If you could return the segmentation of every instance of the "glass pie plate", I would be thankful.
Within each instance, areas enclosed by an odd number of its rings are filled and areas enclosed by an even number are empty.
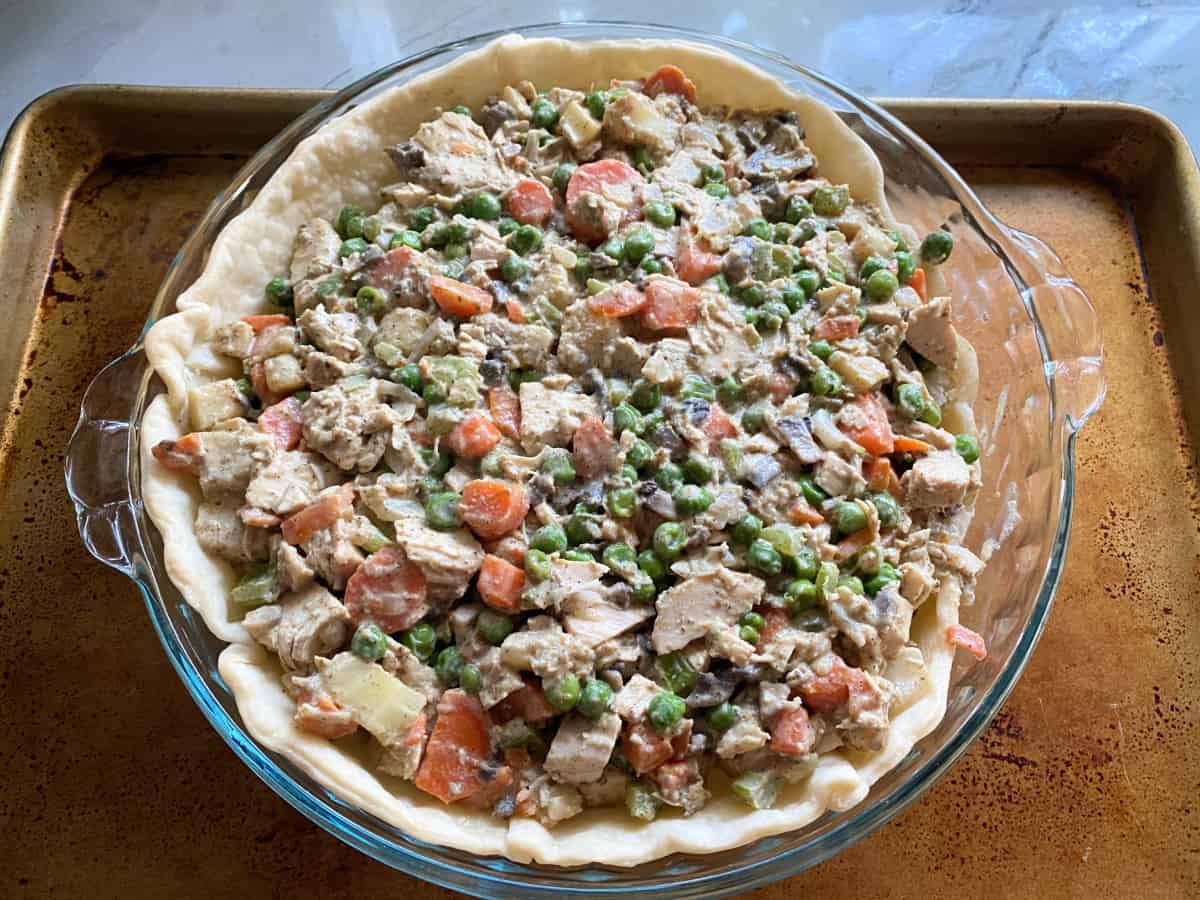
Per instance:
[[[939,778],[988,724],[1012,689],[1042,632],[1064,562],[1071,521],[1075,474],[1072,451],[1075,435],[1104,397],[1099,327],[1094,309],[1046,245],[997,221],[949,165],[904,125],[869,101],[780,56],[716,36],[678,29],[613,23],[571,23],[512,29],[523,34],[587,41],[601,39],[687,40],[721,48],[835,109],[879,156],[887,179],[887,197],[896,218],[923,232],[943,226],[955,236],[955,252],[941,271],[953,296],[956,326],[977,350],[981,377],[975,410],[983,449],[983,483],[966,546],[991,555],[972,606],[963,610],[963,622],[985,636],[990,654],[981,662],[955,666],[945,717],[899,764],[875,783],[864,802],[844,812],[830,812],[797,831],[710,855],[677,855],[632,868],[536,866],[469,854],[416,840],[337,797],[282,756],[257,745],[244,728],[232,693],[217,671],[217,658],[224,646],[180,596],[163,568],[161,540],[141,503],[138,426],[149,401],[164,389],[150,369],[140,343],[105,368],[88,389],[67,455],[66,477],[83,539],[91,554],[135,580],[169,658],[213,727],[253,771],[295,808],[343,841],[396,869],[454,889],[486,897],[601,896],[668,890],[679,898],[743,891],[800,872],[859,840],[908,807]],[[498,34],[480,35],[414,55],[357,81],[299,118],[260,151],[211,206],[174,261],[150,311],[149,323],[172,312],[177,296],[199,276],[216,234],[241,211],[303,138],[364,100],[482,46]]]

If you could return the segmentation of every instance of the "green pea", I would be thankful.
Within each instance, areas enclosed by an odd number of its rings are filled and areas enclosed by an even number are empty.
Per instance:
[[[421,237],[417,231],[405,229],[392,235],[389,245],[389,249],[396,249],[402,247],[407,247],[414,250],[422,250]]]
[[[630,816],[640,821],[649,822],[654,820],[661,806],[661,802],[647,786],[638,781],[631,781],[626,789],[625,802],[627,811]]]
[[[538,250],[542,244],[543,235],[541,229],[532,225],[520,225],[512,234],[510,238],[510,247],[520,255],[525,256]]]
[[[351,652],[368,662],[372,662],[382,658],[387,650],[387,639],[381,629],[373,623],[364,623],[358,627],[351,641]]]
[[[857,503],[842,500],[835,508],[834,513],[834,522],[839,533],[846,535],[856,533],[867,526],[867,515]]]
[[[881,269],[873,273],[867,280],[865,284],[865,291],[869,299],[876,302],[881,302],[890,299],[899,287],[899,282],[895,274],[887,269]]]
[[[630,577],[635,573],[637,566],[636,552],[629,544],[622,542],[615,542],[606,547],[601,556],[601,562],[623,577]]]
[[[918,385],[908,382],[899,384],[895,391],[896,407],[901,416],[914,420],[919,420],[925,409],[924,393]]]
[[[812,393],[818,396],[833,396],[841,392],[843,388],[843,382],[840,376],[832,369],[827,366],[822,366],[812,375],[811,386]]]
[[[599,252],[615,260],[620,260],[624,252],[624,242],[618,237],[613,237],[602,243],[598,248]]]
[[[539,98],[531,104],[531,113],[530,122],[534,127],[549,130],[553,129],[559,120],[559,112],[552,103],[544,98]]]
[[[439,248],[443,247],[450,241],[451,233],[451,225],[447,222],[435,222],[423,231],[421,237],[422,248]]]
[[[637,509],[636,492],[631,486],[611,489],[607,494],[608,510],[613,517],[622,519],[632,517]]]
[[[811,197],[812,207],[816,214],[828,217],[841,215],[845,210],[849,200],[848,188],[844,186],[821,186],[814,191]]]
[[[708,163],[701,166],[701,178],[703,182],[710,183],[723,183],[725,180],[725,171],[722,165],[718,164]]]
[[[265,298],[273,305],[279,307],[293,306],[293,291],[287,280],[282,277],[275,277],[268,282],[264,290]]]
[[[498,220],[502,212],[502,205],[500,199],[494,194],[483,190],[469,195],[458,204],[457,211],[470,218],[492,221]]]
[[[584,257],[580,256],[575,266],[572,271],[575,278],[580,284],[586,284],[592,276],[592,268],[590,264]]]
[[[762,305],[766,300],[766,291],[760,284],[752,283],[741,287],[738,291],[738,299],[748,306],[755,307]]]
[[[899,230],[894,229],[887,232],[887,233],[894,243],[897,251],[907,252],[909,247],[906,241],[899,231]]]
[[[717,182],[711,182],[704,185],[704,191],[711,196],[720,199],[726,198],[729,194],[729,191],[725,184]]]
[[[608,92],[604,91],[596,91],[588,94],[585,99],[584,103],[592,117],[598,120],[603,120],[605,108],[610,98]]]
[[[624,243],[624,256],[627,261],[635,265],[654,250],[655,242],[653,234],[648,229],[641,228],[631,231],[626,237]]]
[[[663,561],[655,554],[653,550],[647,549],[638,554],[638,567],[646,576],[655,581],[660,580],[666,576],[669,571]]]
[[[814,355],[823,361],[827,361],[834,351],[833,346],[828,342],[824,340],[816,340],[809,343],[807,349]]]
[[[464,662],[460,652],[457,647],[452,645],[442,650],[437,656],[434,669],[439,679],[449,687],[457,686]]]
[[[779,329],[790,314],[788,307],[780,301],[770,301],[763,305],[759,311],[759,315],[755,324],[758,330],[765,332],[773,332]]]
[[[683,526],[675,522],[663,522],[655,530],[652,542],[655,553],[665,563],[673,562],[679,558],[686,540],[686,534]]]
[[[540,471],[551,476],[556,484],[563,485],[572,483],[576,477],[576,472],[571,453],[563,448],[547,448],[543,454],[540,466]]]
[[[707,288],[725,294],[730,294],[730,287],[724,274],[718,273],[705,281],[703,285]]]
[[[423,460],[429,468],[429,474],[436,478],[440,478],[445,475],[452,465],[452,461],[450,456],[443,452],[436,452],[431,449],[423,449],[421,452]]]
[[[342,239],[362,238],[365,213],[363,209],[352,205],[342,206],[335,221],[335,229]]]
[[[713,498],[711,492],[704,488],[694,484],[685,484],[676,489],[672,495],[676,508],[682,515],[690,515],[707,510],[713,504]]]
[[[476,626],[480,634],[489,644],[498,645],[515,629],[511,618],[490,609],[484,609],[479,615]]]
[[[717,385],[717,395],[721,402],[729,406],[737,403],[743,398],[743,389],[741,384],[731,376],[728,376]]]
[[[711,482],[715,476],[715,471],[711,461],[706,457],[692,454],[683,464],[682,469],[685,480],[693,484],[702,485]]]
[[[257,395],[253,389],[252,383],[250,379],[244,377],[237,379],[236,384],[239,393],[245,398],[249,400],[253,400],[257,399]]]
[[[403,385],[419,395],[423,388],[419,367],[414,364],[409,364],[393,370],[391,377],[393,381]]]
[[[927,402],[919,420],[934,427],[940,427],[942,419],[940,408],[932,402]]]
[[[545,551],[535,549],[531,549],[526,552],[524,566],[526,573],[533,582],[542,582],[551,574],[552,568],[551,560]]]
[[[562,526],[556,523],[549,523],[536,530],[529,541],[530,548],[548,553],[561,552],[569,546],[566,534]]]
[[[626,430],[632,431],[636,435],[643,433],[644,423],[641,415],[635,407],[627,402],[622,402],[613,411],[613,431],[618,436]]]
[[[369,286],[364,286],[357,291],[356,298],[356,307],[359,314],[365,316],[371,316],[376,315],[384,310],[386,306],[386,297],[380,290]]]
[[[758,538],[751,542],[747,551],[747,562],[751,569],[769,577],[779,574],[782,570],[782,558],[780,554],[770,543],[765,540]]]
[[[793,574],[801,578],[815,579],[819,571],[819,562],[814,552],[808,547],[797,548],[793,555],[785,557],[785,566]]]
[[[544,691],[545,698],[550,705],[560,711],[567,711],[575,707],[581,696],[581,686],[578,678],[574,674],[569,674],[545,686]]]
[[[716,389],[709,381],[701,376],[693,374],[687,374],[682,379],[680,391],[681,396],[685,398],[693,398],[705,400],[711,402],[716,399]]]
[[[789,313],[793,313],[799,310],[803,305],[806,299],[804,291],[798,286],[792,283],[787,283],[779,290],[779,299],[786,307]]]
[[[654,170],[655,166],[653,159],[647,147],[643,145],[636,145],[632,151],[631,156],[635,168],[645,175]]]
[[[634,385],[628,397],[629,402],[640,411],[644,413],[650,413],[662,403],[662,391],[660,385],[640,379]]]
[[[658,656],[655,666],[669,690],[678,696],[686,695],[694,686],[700,675],[683,655],[677,652],[673,652]]]
[[[637,439],[630,446],[626,453],[626,462],[638,469],[643,469],[652,461],[654,452],[650,445],[645,441],[641,439]]]
[[[433,655],[437,640],[435,631],[432,626],[423,622],[404,632],[401,637],[401,643],[414,653],[422,662],[428,661]]]
[[[789,612],[793,615],[814,605],[817,601],[818,595],[815,583],[807,578],[798,578],[789,583],[785,591],[785,603]]]
[[[480,691],[482,687],[482,675],[478,667],[471,663],[465,663],[462,667],[459,674],[459,681],[460,685],[468,694],[477,695]]]
[[[436,210],[431,206],[421,206],[410,210],[407,217],[409,228],[417,232],[422,232],[436,220]]]
[[[658,260],[647,256],[642,262],[640,267],[643,272],[648,275],[655,274],[662,274],[665,270],[663,264]]]
[[[953,238],[947,231],[938,230],[929,233],[922,242],[920,249],[922,261],[931,265],[940,265],[948,259],[953,249]]]
[[[910,281],[915,272],[916,266],[913,256],[909,251],[898,251],[895,255],[897,266],[897,271],[896,273],[899,283],[906,284]]]
[[[899,522],[901,513],[899,505],[891,494],[881,492],[873,495],[869,498],[876,510],[881,527],[893,527]]]
[[[670,203],[663,201],[654,201],[645,205],[643,212],[645,218],[653,224],[665,228],[674,225],[676,220],[676,210]]]
[[[630,387],[627,381],[620,378],[608,378],[606,384],[609,401],[614,407],[628,400],[630,392]]]
[[[814,214],[813,206],[804,199],[798,196],[794,196],[789,199],[784,216],[786,222],[795,225],[799,224],[804,219],[811,218]]]
[[[337,255],[341,258],[346,258],[355,254],[360,254],[366,251],[368,247],[367,243],[361,236],[344,240],[339,247]]]
[[[579,167],[575,163],[565,162],[558,165],[554,170],[552,176],[552,180],[555,187],[560,193],[565,193],[571,178]]]
[[[774,233],[770,224],[765,219],[757,218],[749,221],[744,228],[742,234],[746,236],[750,236],[758,238],[765,241],[771,241]]]
[[[585,562],[595,562],[595,557],[591,552],[574,548],[565,551],[561,554],[561,558],[566,561]]]
[[[742,412],[741,427],[747,432],[753,434],[762,431],[766,426],[767,416],[769,405],[766,401],[759,401]]]
[[[739,625],[752,628],[761,631],[765,626],[765,619],[761,614],[752,611],[744,614],[739,620]]]
[[[524,278],[528,271],[528,267],[524,260],[519,256],[514,254],[510,254],[504,258],[500,265],[499,272],[501,277],[505,282],[512,283]]]
[[[501,237],[506,237],[516,231],[520,224],[514,219],[505,215],[497,222],[497,230]]]
[[[797,230],[793,225],[786,222],[779,222],[774,225],[772,235],[773,239],[775,243],[786,244],[790,243],[792,237],[796,234]]]
[[[600,719],[608,710],[613,698],[613,692],[610,686],[602,680],[594,678],[584,684],[575,709],[585,717],[594,721]]]
[[[873,255],[867,258],[862,265],[859,272],[859,280],[865,283],[875,272],[888,270],[889,266],[888,260],[880,256]]]
[[[673,491],[683,483],[684,477],[682,468],[673,462],[667,461],[662,464],[655,474],[654,481],[659,487],[668,492]]]
[[[964,433],[956,436],[955,441],[955,450],[968,464],[973,463],[978,460],[980,453],[978,442],[976,438],[969,434]]]
[[[899,573],[891,564],[885,562],[880,565],[879,570],[868,577],[864,585],[865,592],[871,596],[875,595],[889,584],[900,582]]]
[[[764,525],[760,518],[752,514],[748,513],[735,524],[732,531],[733,540],[738,544],[747,546],[753,543],[759,536]]]
[[[618,479],[627,484],[634,484],[638,479],[638,471],[633,466],[626,463],[621,466],[618,473]]]
[[[599,541],[602,531],[600,518],[592,514],[576,513],[568,518],[565,528],[565,532],[569,542],[572,546]]]
[[[821,281],[820,275],[816,270],[810,269],[804,269],[795,275],[797,285],[804,293],[805,297],[811,299],[820,287]]]
[[[656,695],[650,702],[647,708],[647,714],[651,724],[658,733],[670,732],[681,721],[686,711],[686,705],[683,699],[673,693],[663,692]]]
[[[449,112],[454,112],[471,118],[471,109],[465,105],[459,104],[450,108]]]
[[[431,527],[440,530],[453,530],[458,528],[462,522],[459,509],[461,498],[459,494],[454,492],[442,492],[430,496],[425,504],[426,519]]]
[[[726,701],[710,709],[706,716],[706,721],[711,728],[718,732],[727,731],[738,720],[738,709],[731,703]]]
[[[858,577],[850,575],[840,575],[836,584],[839,588],[844,587],[848,588],[854,593],[862,596],[865,592],[865,588],[862,582]]]
[[[757,645],[761,638],[761,634],[758,629],[748,626],[741,626],[739,629],[739,637],[744,641],[753,645]]]

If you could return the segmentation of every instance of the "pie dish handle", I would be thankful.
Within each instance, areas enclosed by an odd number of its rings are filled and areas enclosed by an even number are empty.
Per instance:
[[[100,561],[132,577],[138,532],[130,482],[133,428],[131,419],[141,383],[149,373],[144,349],[138,344],[106,366],[93,380],[84,395],[78,422],[67,447],[64,470],[68,492],[75,507],[80,535],[89,552]]]

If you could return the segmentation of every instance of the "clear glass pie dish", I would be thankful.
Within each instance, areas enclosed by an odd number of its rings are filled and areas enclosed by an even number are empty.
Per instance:
[[[501,858],[480,857],[416,840],[330,792],[288,759],[261,746],[249,735],[216,662],[224,645],[182,598],[166,573],[160,537],[141,502],[140,424],[148,403],[163,390],[138,344],[100,373],[89,389],[67,454],[66,477],[85,544],[95,557],[129,575],[137,583],[169,658],[212,725],[249,767],[286,801],[341,840],[396,869],[464,892],[491,897],[525,897],[567,893],[585,896],[668,890],[675,896],[709,896],[748,889],[794,874],[835,854],[898,814],[935,782],[986,726],[1012,689],[1042,631],[1065,557],[1074,491],[1073,438],[1104,397],[1099,326],[1091,305],[1046,245],[997,221],[953,170],[911,131],[869,101],[781,57],[721,38],[677,29],[609,23],[575,23],[515,29],[523,34],[583,41],[605,39],[685,40],[719,47],[833,108],[876,153],[887,177],[887,199],[897,219],[923,232],[944,226],[955,236],[955,254],[942,272],[955,299],[955,325],[977,350],[981,377],[975,409],[983,448],[983,482],[966,545],[991,554],[973,606],[964,611],[964,622],[986,637],[990,653],[985,661],[955,668],[944,720],[896,767],[875,783],[866,800],[847,811],[827,813],[803,829],[716,854],[673,856],[633,868],[524,866]],[[212,205],[176,258],[151,308],[149,323],[171,313],[180,294],[200,275],[215,237],[248,203],[303,138],[366,99],[480,47],[498,35],[487,34],[435,48],[373,73],[312,109],[263,148]]]

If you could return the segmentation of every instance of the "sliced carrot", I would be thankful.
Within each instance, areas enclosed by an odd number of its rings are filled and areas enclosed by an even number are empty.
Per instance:
[[[903,453],[924,454],[929,452],[933,449],[932,445],[924,441],[914,438],[897,434],[894,439],[893,452],[898,453]]]
[[[487,716],[479,702],[460,689],[452,689],[443,694],[437,705],[437,718],[414,782],[418,788],[448,803],[467,798],[479,792],[484,784],[481,772],[491,753]]]
[[[588,193],[602,196],[629,211],[640,207],[640,195],[645,180],[637,170],[622,161],[611,159],[604,159],[581,165],[570,178],[565,195],[567,223],[573,234],[585,241],[596,242],[604,239],[608,235],[590,205],[581,202],[583,194]]]
[[[524,324],[528,322],[528,318],[523,307],[519,301],[511,297],[505,299],[504,303],[506,314],[510,322],[517,324]]]
[[[646,305],[641,314],[641,320],[646,327],[655,330],[662,330],[683,328],[693,323],[699,315],[700,291],[676,279],[657,277],[648,282],[646,290]]]
[[[281,526],[282,536],[285,542],[294,545],[306,543],[317,532],[329,527],[338,519],[348,515],[352,510],[354,491],[354,484],[346,484],[335,490],[325,493],[314,502],[285,519]]]
[[[715,403],[710,405],[710,412],[704,426],[704,433],[708,440],[709,450],[713,452],[718,449],[721,441],[728,438],[737,437],[737,426],[733,421],[724,411],[720,405]]]
[[[788,518],[794,525],[807,525],[815,527],[824,523],[824,516],[810,505],[806,500],[800,499],[788,509]]]
[[[671,743],[656,732],[648,723],[640,722],[627,725],[622,738],[622,749],[625,757],[638,775],[651,771],[671,758],[675,754]]]
[[[429,277],[430,292],[433,298],[443,312],[463,318],[467,318],[489,312],[493,306],[494,298],[490,292],[475,286],[438,274],[434,274]]]
[[[298,446],[302,435],[301,402],[292,396],[264,409],[258,418],[258,427],[262,432],[271,436],[280,450],[292,450]]]
[[[946,632],[946,640],[954,646],[965,650],[978,660],[984,660],[988,654],[984,638],[975,631],[960,624],[954,624],[947,627]]]
[[[282,314],[259,314],[242,317],[241,321],[250,325],[257,335],[266,329],[273,326],[290,325],[292,321],[289,316]]]
[[[418,566],[407,559],[402,549],[395,545],[387,545],[366,558],[348,581],[343,601],[351,620],[356,623],[372,622],[388,633],[404,630],[416,625],[429,611],[426,577]]]
[[[467,459],[478,459],[483,457],[499,443],[501,436],[500,429],[484,415],[476,413],[466,417],[453,429],[447,438],[447,444],[454,455]]]
[[[593,312],[609,318],[619,318],[629,316],[641,311],[646,306],[646,295],[630,282],[626,281],[610,287],[598,294],[589,298],[588,305]]]
[[[759,609],[759,613],[763,616],[764,624],[757,647],[761,647],[768,643],[779,631],[789,624],[790,618],[785,611],[776,607],[764,607]]]
[[[908,284],[918,295],[922,301],[927,300],[926,293],[927,289],[926,284],[926,274],[924,268],[917,268],[910,279]]]
[[[615,449],[617,444],[606,427],[603,420],[596,416],[586,416],[575,432],[572,445],[574,465],[580,477],[589,480],[611,470],[616,458]]]
[[[795,757],[804,756],[811,752],[816,736],[807,711],[802,706],[796,705],[785,709],[779,713],[770,729],[771,737],[769,747],[773,752]]]
[[[524,686],[509,695],[492,707],[491,714],[494,720],[501,724],[516,718],[535,723],[548,720],[560,714],[545,698],[540,682],[536,677],[528,674],[522,674]]]
[[[553,196],[548,188],[540,182],[532,179],[524,179],[517,182],[509,192],[506,198],[506,206],[512,218],[521,223],[542,226],[553,212],[554,204]]]
[[[518,528],[524,521],[530,506],[527,491],[518,483],[489,480],[476,480],[467,483],[463,488],[460,513],[464,522],[480,537],[486,539],[496,539]]]
[[[876,492],[886,491],[890,488],[892,479],[894,474],[889,460],[885,457],[873,457],[867,459],[863,465],[863,475],[866,480],[869,489]]]
[[[815,713],[832,713],[848,702],[850,693],[848,684],[832,675],[818,677],[802,687],[800,693],[805,705]]]
[[[689,102],[695,102],[696,96],[696,86],[685,74],[681,69],[673,65],[664,65],[658,69],[647,78],[643,84],[643,93],[653,98],[661,93],[675,94],[683,97]]]
[[[498,768],[491,766],[484,766],[480,772],[482,784],[479,791],[466,799],[465,805],[475,809],[490,811],[502,797],[513,792],[515,779],[514,772],[510,766],[505,765]]]
[[[824,318],[817,322],[812,332],[812,336],[817,339],[828,340],[840,340],[856,336],[859,331],[860,323],[857,316],[834,316]]]
[[[283,395],[278,394],[271,390],[266,380],[264,363],[260,362],[251,366],[250,377],[251,383],[255,393],[260,399],[265,407],[273,406],[284,399]]]
[[[697,286],[722,270],[722,259],[720,255],[703,250],[690,234],[681,233],[675,266],[678,276],[690,285]]]
[[[894,445],[896,438],[892,432],[887,413],[878,393],[861,395],[845,405],[843,412],[839,417],[839,429],[852,440],[868,452],[876,456],[882,456],[893,452]]]
[[[365,266],[364,272],[370,284],[376,288],[389,287],[401,276],[405,273],[411,264],[415,252],[408,247],[399,247],[389,251],[379,258]]]
[[[193,471],[198,463],[202,453],[200,433],[187,433],[176,440],[167,440],[161,441],[152,448],[152,454],[159,463],[169,469],[177,471]]]
[[[501,385],[488,389],[488,400],[489,410],[497,426],[504,435],[518,440],[521,420],[521,408],[519,398],[516,392],[506,385]]]
[[[871,527],[866,527],[843,538],[836,546],[836,556],[839,561],[849,559],[873,541],[877,535],[877,531]]]
[[[489,606],[500,611],[508,613],[518,612],[521,607],[521,595],[525,585],[526,577],[524,571],[498,556],[485,555],[479,574],[476,587],[481,599]]]

